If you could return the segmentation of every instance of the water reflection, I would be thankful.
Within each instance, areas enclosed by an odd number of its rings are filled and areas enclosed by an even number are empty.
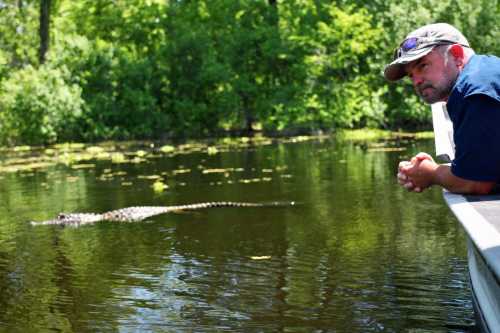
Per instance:
[[[409,195],[395,184],[394,171],[399,159],[420,150],[429,150],[430,142],[407,143],[407,150],[370,151],[366,146],[332,140],[270,145],[237,151],[224,151],[214,155],[201,152],[154,158],[143,164],[113,164],[108,161],[95,161],[95,168],[74,169],[58,166],[34,172],[5,174],[0,182],[2,200],[0,207],[0,329],[29,331],[50,330],[75,331],[153,331],[157,332],[188,331],[281,331],[286,332],[335,331],[339,332],[468,331],[473,325],[472,307],[468,285],[464,234],[443,203],[438,189],[419,195]],[[30,227],[26,221],[47,219],[62,211],[102,211],[135,205],[165,205],[217,200],[246,201],[298,201],[303,204],[294,208],[220,209],[159,216],[143,223],[104,223],[78,228]],[[162,174],[170,189],[161,193],[155,193],[147,176]]]

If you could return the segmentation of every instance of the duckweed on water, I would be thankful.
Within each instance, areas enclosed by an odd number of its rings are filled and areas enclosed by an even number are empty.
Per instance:
[[[92,169],[96,167],[96,161],[107,162],[114,164],[131,163],[140,164],[154,158],[197,152],[206,154],[209,156],[233,150],[244,149],[276,143],[294,143],[312,140],[323,140],[332,138],[327,136],[301,136],[285,138],[271,138],[258,135],[254,137],[224,138],[203,142],[189,142],[177,145],[170,144],[158,146],[152,142],[104,142],[100,144],[88,145],[81,143],[65,143],[44,147],[19,146],[11,148],[1,148],[3,159],[0,163],[0,173],[25,172],[42,171],[60,165],[76,169]],[[432,138],[432,132],[414,133],[391,132],[379,130],[345,130],[337,133],[336,137],[342,140],[350,140],[358,142],[382,141],[382,145],[376,146],[369,144],[364,144],[369,152],[382,152],[399,151],[403,150],[397,145],[386,144],[389,142]],[[173,175],[191,172],[191,170],[180,167],[176,170],[171,171]],[[204,174],[217,173],[216,171],[199,166]],[[236,172],[240,170],[236,168],[223,170],[218,173]],[[263,173],[271,173],[272,169],[262,170]],[[275,171],[282,171],[281,167],[275,167]]]
[[[154,182],[152,186],[154,191],[154,192],[158,193],[162,192],[166,189],[168,189],[168,186],[160,180],[158,180]]]
[[[29,146],[17,146],[13,148],[13,151],[18,152],[22,152],[31,151],[31,147]]]
[[[74,164],[76,165],[72,165],[71,168],[76,170],[80,169],[84,169],[95,168],[95,164]]]
[[[404,151],[407,149],[404,147],[382,147],[378,148],[370,148],[366,151],[371,152],[399,152]]]
[[[90,146],[92,147],[87,147],[86,150],[89,153],[93,155],[97,155],[103,153],[105,151],[104,148],[97,146]]]
[[[145,157],[148,153],[146,151],[142,150],[139,150],[135,152],[136,156],[142,158],[140,157]]]
[[[214,155],[218,153],[220,151],[216,148],[218,147],[212,146],[207,148],[207,153],[210,155]]]
[[[160,148],[160,151],[164,153],[171,153],[175,151],[175,147],[170,145],[165,145]]]
[[[114,163],[118,164],[121,163],[125,163],[128,161],[123,153],[115,152],[111,154],[111,162]]]
[[[202,170],[202,174],[222,173],[226,173],[234,171],[234,169],[232,168],[228,168],[226,169],[204,169]]]
[[[189,173],[191,172],[191,169],[177,169],[175,170],[174,170],[171,172],[175,175]]]
[[[160,178],[163,178],[159,175],[140,175],[136,177],[139,179],[152,180],[162,179]]]
[[[267,260],[271,259],[271,256],[251,256],[250,259],[255,260]]]
[[[413,133],[407,132],[396,132],[384,130],[376,129],[358,129],[354,130],[342,130],[337,133],[337,138],[352,141],[359,141],[382,140],[407,139],[413,140],[420,139],[431,139],[434,137],[434,133],[432,131],[424,132]]]

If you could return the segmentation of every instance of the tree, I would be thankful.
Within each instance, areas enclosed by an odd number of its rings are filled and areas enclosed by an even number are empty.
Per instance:
[[[41,0],[40,5],[40,16],[39,23],[40,21],[39,30],[40,43],[39,52],[39,63],[41,64],[45,63],[47,51],[48,51],[50,42],[50,20],[51,0]]]

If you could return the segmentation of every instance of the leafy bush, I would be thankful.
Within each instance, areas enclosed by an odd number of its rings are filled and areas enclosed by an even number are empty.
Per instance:
[[[85,102],[79,122],[79,130],[75,135],[78,139],[91,140],[141,138],[152,137],[157,134],[161,116],[157,111],[158,84],[153,72],[154,66],[151,59],[139,57],[133,50],[117,46],[101,39],[89,40],[83,36],[73,35],[60,40],[56,50],[52,52],[51,63],[54,67],[67,66],[70,70],[71,82],[81,87],[81,96]]]
[[[71,139],[74,135],[75,128],[82,111],[83,103],[81,96],[81,89],[76,85],[67,83],[68,79],[68,72],[64,67],[56,69],[43,66],[38,69],[28,66],[20,70],[11,73],[10,77],[2,82],[0,86],[0,139],[5,143],[19,143],[40,144]]]
[[[431,22],[448,22],[462,30],[478,53],[498,54],[500,48],[498,23],[499,11],[498,0],[382,0],[364,1],[342,0],[237,1],[219,0],[179,1],[145,0],[114,1],[108,0],[52,1],[51,45],[45,66],[37,68],[39,1],[6,1],[0,9],[0,141],[7,143],[41,143],[65,140],[135,139],[175,136],[211,135],[222,130],[246,130],[256,125],[268,131],[329,130],[345,127],[430,128],[430,108],[416,98],[410,83],[387,83],[381,74],[397,43],[412,29]]]

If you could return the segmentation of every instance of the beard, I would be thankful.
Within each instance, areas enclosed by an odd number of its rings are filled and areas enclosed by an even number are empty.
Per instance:
[[[415,88],[417,93],[425,103],[432,104],[441,101],[446,101],[448,98],[455,83],[459,73],[449,69],[448,71],[444,71],[442,78],[438,82],[432,83],[428,81],[425,81]]]
[[[440,85],[432,85],[434,84],[423,82],[417,89],[417,93],[424,102],[428,104],[432,104],[441,101],[446,101],[454,84]]]

